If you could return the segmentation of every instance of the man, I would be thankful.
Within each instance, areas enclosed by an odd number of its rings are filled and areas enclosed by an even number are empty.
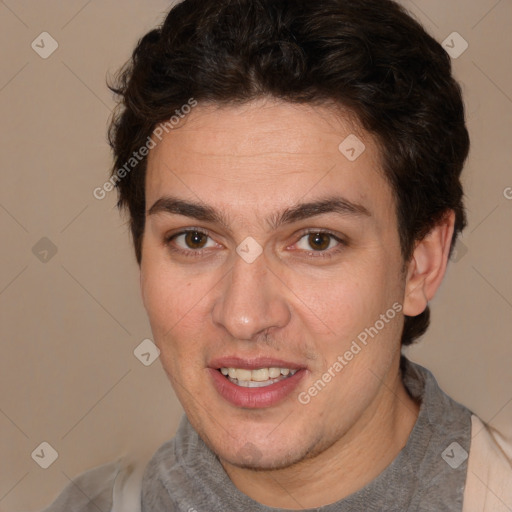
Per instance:
[[[490,431],[469,410],[443,393],[429,371],[407,360],[400,351],[424,333],[429,325],[429,305],[442,281],[453,245],[466,223],[460,175],[470,147],[460,89],[451,73],[450,59],[439,44],[397,4],[389,0],[184,0],[171,10],[162,26],[143,36],[114,89],[122,103],[109,132],[115,160],[111,181],[119,191],[119,206],[129,212],[143,299],[163,366],[186,413],[175,438],[162,446],[147,466],[140,491],[143,511],[263,511],[277,510],[374,511],[510,510],[511,465]]]

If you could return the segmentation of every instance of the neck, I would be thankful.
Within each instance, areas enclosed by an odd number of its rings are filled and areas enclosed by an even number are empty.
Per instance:
[[[321,507],[341,500],[360,489],[377,477],[396,457],[405,445],[413,428],[419,413],[419,405],[408,394],[397,371],[393,371],[383,383],[375,399],[358,421],[345,435],[316,457],[302,461],[292,466],[282,469],[270,471],[256,471],[240,468],[221,460],[222,465],[235,486],[242,492],[254,500],[269,507],[297,510]]]

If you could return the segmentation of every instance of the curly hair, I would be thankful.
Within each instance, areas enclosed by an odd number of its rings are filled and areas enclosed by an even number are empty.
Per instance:
[[[361,127],[373,135],[380,149],[383,171],[393,190],[401,250],[404,262],[409,260],[418,241],[425,237],[449,210],[455,211],[455,227],[450,254],[457,237],[467,224],[460,175],[469,151],[469,137],[465,123],[465,112],[460,85],[453,77],[450,58],[440,44],[400,5],[391,0],[185,0],[172,8],[161,25],[140,39],[130,59],[119,72],[110,88],[118,97],[118,105],[110,124],[108,136],[115,160],[111,171],[118,193],[118,207],[129,211],[131,232],[137,260],[141,264],[145,213],[145,189],[146,157],[136,162],[133,170],[119,179],[118,170],[145,144],[155,127],[165,121],[190,100],[220,104],[244,103],[265,96],[289,102],[315,105],[329,103],[341,106],[355,116]],[[409,345],[426,331],[431,320],[428,306],[421,315],[405,318],[401,345]]]

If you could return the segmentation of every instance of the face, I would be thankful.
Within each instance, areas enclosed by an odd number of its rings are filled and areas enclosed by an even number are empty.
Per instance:
[[[404,280],[393,193],[380,170],[379,152],[372,138],[337,111],[282,102],[258,101],[242,106],[197,106],[177,128],[165,135],[149,154],[146,182],[146,225],[142,245],[141,292],[163,366],[193,426],[218,456],[229,464],[262,468],[284,467],[316,455],[360,428],[376,409],[384,387],[396,377],[395,365],[399,356]],[[366,146],[355,160],[362,147],[341,142],[352,135]]]

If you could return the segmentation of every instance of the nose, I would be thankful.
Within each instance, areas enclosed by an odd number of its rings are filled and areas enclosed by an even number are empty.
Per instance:
[[[255,262],[248,263],[238,256],[231,271],[224,280],[220,295],[214,303],[212,314],[214,323],[227,331],[233,339],[242,340],[255,340],[266,330],[283,328],[290,320],[290,311],[286,299],[286,287],[283,283],[267,266],[265,258],[262,254]]]

